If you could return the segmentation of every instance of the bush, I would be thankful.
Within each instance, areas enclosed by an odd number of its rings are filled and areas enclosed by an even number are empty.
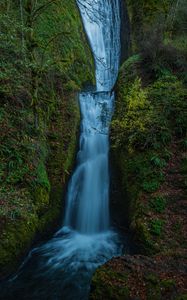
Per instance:
[[[151,199],[150,203],[150,207],[156,212],[158,213],[162,213],[165,210],[167,202],[166,201],[164,197],[162,196],[156,196],[152,199]]]
[[[164,221],[159,219],[154,219],[156,220],[152,220],[150,226],[150,230],[153,235],[160,236],[162,232],[164,223]]]
[[[148,98],[147,90],[142,88],[140,78],[137,77],[133,83],[128,86],[127,94],[124,94],[123,97],[124,105],[125,105],[123,114],[121,120],[114,120],[112,123],[112,128],[115,137],[115,132],[117,133],[118,139],[116,141],[116,146],[119,146],[118,141],[119,139],[119,145],[122,141],[127,143],[129,152],[133,152],[133,149],[139,146],[143,147],[145,142],[149,127],[151,123],[152,113],[152,107],[150,102]]]
[[[143,182],[143,187],[144,191],[149,192],[147,193],[151,193],[157,190],[158,190],[158,189],[160,185],[160,184],[159,180],[155,179],[152,180]]]
[[[178,73],[178,76],[184,76],[187,70],[187,65],[186,61],[185,54],[182,50],[177,49],[171,42],[164,43],[163,38],[163,34],[159,30],[155,31],[151,31],[142,42],[142,48],[141,52],[142,60],[142,67],[147,78],[153,80],[160,77],[160,76],[167,75],[171,74],[173,72]]]
[[[167,75],[160,78],[150,87],[149,92],[149,96],[153,104],[157,111],[157,116],[156,113],[154,119],[155,127],[162,128],[162,134],[165,132],[169,136],[166,136],[166,142],[169,141],[171,133],[171,129],[173,129],[177,135],[181,136],[185,136],[187,127],[187,105],[185,100],[187,96],[187,90],[181,81],[177,79],[177,77],[173,75]],[[167,130],[170,129],[170,132]],[[162,135],[159,137],[162,138]]]
[[[155,155],[151,158],[151,162],[152,162],[154,166],[161,168],[165,167],[166,165],[166,161],[158,156],[159,155]]]

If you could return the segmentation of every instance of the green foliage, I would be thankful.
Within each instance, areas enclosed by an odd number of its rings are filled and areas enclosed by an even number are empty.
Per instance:
[[[161,287],[166,289],[170,289],[175,288],[176,284],[175,280],[173,279],[165,279],[161,281]]]
[[[132,152],[134,147],[143,146],[147,135],[147,130],[151,124],[152,112],[152,107],[150,102],[148,98],[147,90],[141,88],[141,82],[140,78],[136,78],[134,82],[129,86],[122,96],[124,104],[124,111],[120,121],[118,120],[113,120],[112,125],[112,129],[115,135],[117,132],[118,139],[116,142],[116,147],[118,147],[118,141],[123,140],[128,146],[128,152]]]
[[[183,139],[181,143],[181,147],[184,151],[187,150],[187,139]]]
[[[167,202],[163,194],[163,190],[167,196],[167,190],[171,185],[170,179],[174,177],[174,172],[170,178],[170,172],[174,171],[173,166],[178,169],[178,160],[185,155],[186,147],[187,119],[187,91],[186,86],[187,80],[186,39],[186,8],[187,2],[183,0],[178,1],[144,0],[136,1],[126,0],[130,14],[132,50],[132,56],[125,61],[120,70],[116,88],[116,106],[111,128],[112,157],[114,164],[119,173],[119,185],[116,189],[120,190],[119,195],[124,216],[127,216],[135,237],[144,253],[161,252],[166,238],[163,233],[164,221],[159,219],[154,219],[154,215],[162,214],[166,213]],[[180,173],[180,190],[185,193],[185,188],[187,183],[185,161],[182,161]],[[162,285],[159,281],[158,295],[155,288],[155,295],[151,285],[149,298],[153,297],[160,299],[161,295]],[[170,283],[166,283],[166,290],[169,289]],[[171,195],[171,203],[175,197]],[[178,158],[177,151],[181,152]],[[169,231],[167,226],[166,236]],[[177,181],[179,180],[176,174]]]
[[[102,268],[104,269],[100,268],[94,275],[92,281],[92,291],[90,295],[90,299],[93,300],[105,300],[103,299],[111,300],[115,298],[117,300],[125,300],[129,299],[129,290],[128,286],[124,285],[122,287],[121,283],[127,280],[127,278],[126,274],[122,274],[118,272],[108,269],[105,270],[105,267]],[[108,284],[105,283],[107,282]]]
[[[181,222],[178,222],[174,223],[173,229],[175,233],[180,234],[182,227],[182,226]]]
[[[185,0],[168,0],[164,1],[158,0],[160,1],[152,0],[141,0],[136,2],[132,0],[128,0],[127,3],[130,12],[131,22],[133,30],[133,35],[136,34],[135,39],[140,41],[140,37],[143,37],[146,32],[150,27],[154,25],[156,30],[159,23],[162,26],[162,30],[171,38],[174,36],[180,36],[185,33],[186,17],[186,11],[187,5]],[[139,28],[139,33],[137,32]]]
[[[1,219],[7,221],[19,219],[24,219],[26,215],[32,212],[33,210],[33,205],[31,199],[30,193],[24,188],[18,188],[5,183],[1,186],[0,191],[0,199],[1,203],[0,216]]]
[[[0,16],[1,40],[0,47],[0,94],[4,96],[14,96],[17,94],[21,93],[21,91],[25,91],[25,87],[27,89],[29,85],[28,82],[29,77],[28,76],[28,72],[26,72],[24,58],[21,47],[20,31],[21,29],[19,19],[17,19],[14,10],[10,13],[1,13]]]
[[[152,81],[162,75],[173,71],[181,79],[187,82],[186,73],[187,69],[186,54],[187,53],[186,48],[186,20],[187,4],[185,0],[176,0],[156,1],[152,0],[144,1],[145,0],[137,1],[128,0],[127,2],[130,14],[132,33],[132,39],[133,53],[140,52],[142,57],[142,70],[146,80]]]
[[[178,135],[185,135],[187,127],[187,105],[185,100],[187,95],[187,91],[182,82],[177,79],[175,75],[166,76],[162,77],[153,84],[150,89],[150,96],[162,118],[155,118],[155,123],[161,122],[162,119],[164,124],[168,127],[170,126],[175,132]],[[166,141],[167,143],[167,138]]]
[[[185,149],[185,145],[187,124],[186,114],[187,110],[186,98],[187,92],[184,82],[175,70],[175,74],[169,69],[165,65],[159,69],[156,76],[152,78],[152,71],[148,70],[148,75],[145,71],[145,67],[143,64],[143,55],[134,55],[122,65],[117,84],[116,106],[111,128],[112,153],[113,153],[122,178],[121,181],[123,197],[121,201],[128,200],[125,209],[136,233],[136,237],[147,254],[151,248],[154,251],[160,251],[154,241],[148,243],[151,239],[146,232],[147,223],[149,218],[144,218],[145,214],[149,216],[149,209],[152,210],[150,214],[163,213],[167,204],[165,198],[159,196],[162,183],[166,180],[165,175],[168,172],[167,167],[169,161],[173,155],[173,143],[180,144],[181,150]],[[163,220],[153,220],[150,225],[148,233],[159,237],[163,231]],[[158,68],[157,58],[154,59]],[[186,185],[185,179],[182,186]],[[147,205],[148,198],[151,199]]]
[[[6,99],[14,98],[15,103],[24,106],[32,106],[34,117],[34,125],[36,129],[45,121],[54,108],[55,104],[62,95],[64,91],[78,91],[82,85],[93,82],[94,71],[94,66],[92,56],[83,32],[82,24],[78,14],[78,10],[76,4],[73,0],[65,0],[62,4],[59,0],[53,1],[44,0],[36,1],[31,0],[20,2],[17,8],[12,0],[8,9],[4,6],[0,7],[1,11],[0,18],[1,35],[0,56],[0,94]]]
[[[159,283],[159,279],[157,275],[153,273],[148,273],[150,274],[146,275],[146,280],[150,283],[154,285],[158,284]]]
[[[187,176],[187,158],[185,157],[184,157],[181,163],[181,172],[182,174],[186,174]]]
[[[187,158],[185,157],[184,157],[181,163],[180,169],[181,173],[183,176],[183,184],[186,189],[187,185]]]
[[[164,197],[162,196],[156,196],[152,198],[150,202],[150,206],[154,211],[158,213],[162,213],[165,210],[167,203]]]
[[[157,151],[164,147],[166,153],[167,150],[166,146],[171,142],[173,133],[178,136],[185,137],[187,126],[187,105],[185,100],[187,95],[187,91],[182,82],[173,75],[165,75],[161,77],[148,87],[142,87],[141,82],[139,78],[133,79],[132,74],[128,77],[133,63],[135,70],[137,61],[133,58],[125,63],[121,72],[118,84],[118,96],[120,99],[120,104],[116,103],[117,118],[114,118],[112,124],[112,136],[114,136],[114,146],[119,147],[125,143],[128,147],[128,151],[132,152],[138,149],[143,150],[147,148],[151,148]],[[167,162],[156,154],[150,159],[154,165],[163,168]]]
[[[159,219],[154,219],[156,220],[152,220],[150,224],[150,230],[153,235],[160,236],[163,230],[164,221]]]
[[[184,294],[180,296],[175,299],[176,300],[187,300],[187,294]]]
[[[47,142],[46,138],[51,121],[53,117],[60,118],[54,114],[58,108],[64,106],[63,122],[67,121],[67,113],[78,118],[74,111],[70,112],[65,110],[73,105],[65,94],[77,91],[85,82],[93,80],[93,65],[91,53],[87,44],[79,14],[77,6],[73,0],[60,2],[43,0],[35,1],[23,1],[16,5],[14,1],[9,0],[9,4],[0,5],[0,24],[1,32],[0,55],[0,94],[1,98],[0,119],[0,180],[8,194],[11,186],[17,191],[21,187],[34,189],[38,184],[49,190],[49,180],[46,172]],[[75,130],[74,121],[68,131]],[[66,137],[67,143],[70,139]]]
[[[185,80],[185,73],[187,69],[187,65],[185,56],[184,51],[177,49],[170,41],[164,42],[163,31],[159,27],[153,30],[153,28],[150,29],[142,42],[141,47],[142,65],[143,71],[148,80],[152,81],[162,76],[169,76],[173,71],[181,79]]]
[[[42,231],[56,219],[60,211],[61,191],[74,160],[74,154],[76,146],[77,130],[79,119],[78,107],[75,100],[75,94],[85,84],[94,82],[94,62],[85,35],[77,6],[74,0],[55,1],[41,0],[30,0],[16,1],[10,0],[0,3],[0,35],[1,39],[0,48],[0,200],[1,206],[0,211],[1,227],[0,266],[2,270],[8,269],[13,261],[17,263],[16,257],[20,256],[30,244],[37,231]],[[49,199],[51,185],[57,193],[53,193],[53,199]],[[56,135],[56,140],[51,139],[52,134]]]
[[[156,179],[154,179],[150,181],[144,181],[143,184],[143,190],[149,193],[151,193],[157,190],[158,190],[159,186],[160,186],[160,182]]]
[[[37,169],[37,177],[36,179],[37,183],[44,187],[49,191],[50,189],[50,185],[48,177],[44,163],[40,162]]]
[[[185,0],[181,0],[177,1],[172,1],[174,2],[172,7],[171,12],[168,17],[168,28],[172,33],[174,37],[185,37],[182,35],[186,34],[186,29],[187,11],[187,4]]]
[[[154,166],[162,168],[166,166],[166,161],[165,160],[160,158],[158,155],[153,155],[155,156],[151,157],[151,161],[154,165]]]
[[[127,93],[128,91],[128,83],[131,83],[137,79],[138,75],[138,67],[140,64],[142,60],[141,56],[140,54],[136,54],[131,56],[124,62],[123,66],[122,64],[121,72],[120,76],[121,75],[119,79],[124,88],[127,88]]]

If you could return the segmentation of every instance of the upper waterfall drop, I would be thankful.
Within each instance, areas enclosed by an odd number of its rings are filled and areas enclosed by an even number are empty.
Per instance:
[[[85,30],[88,37],[95,61],[96,73],[96,87],[97,91],[110,91],[112,90],[117,78],[119,66],[121,45],[120,40],[120,7],[119,0],[76,0],[79,7],[81,14]]]

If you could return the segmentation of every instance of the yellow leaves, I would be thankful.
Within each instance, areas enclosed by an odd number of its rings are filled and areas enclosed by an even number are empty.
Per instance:
[[[147,98],[147,93],[146,89],[142,89],[141,86],[141,80],[140,78],[136,78],[134,83],[127,97],[128,101],[128,108],[129,110],[140,109],[138,108],[143,109],[147,103],[148,104],[149,104]]]
[[[112,129],[116,134],[118,136],[118,140],[115,140],[116,146],[124,143],[128,144],[128,150],[131,154],[136,146],[137,145],[141,145],[145,139],[148,130],[149,130],[153,114],[153,109],[148,97],[148,88],[142,88],[141,79],[137,77],[132,83],[128,83],[128,87],[126,90],[126,94],[119,94],[122,98],[123,106],[120,110],[120,120],[113,120],[112,125]]]
[[[144,132],[147,126],[147,123],[149,123],[150,116],[149,115],[151,111],[151,105],[149,100],[148,99],[148,94],[146,89],[142,89],[141,84],[141,80],[140,78],[136,78],[127,96],[126,95],[127,109],[126,115],[124,119],[126,126],[130,131],[135,130],[141,131]]]

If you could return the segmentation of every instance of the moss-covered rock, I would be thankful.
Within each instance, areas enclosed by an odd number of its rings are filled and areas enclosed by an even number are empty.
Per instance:
[[[1,233],[0,256],[0,264],[1,276],[4,276],[15,269],[20,261],[21,256],[23,256],[29,248],[36,234],[37,226],[39,222],[38,218],[36,214],[28,214],[24,220],[17,220],[14,222],[8,222]]]
[[[55,229],[64,206],[63,202],[67,181],[74,166],[77,147],[80,117],[77,93],[86,85],[94,85],[94,61],[86,38],[78,9],[75,0],[70,0],[49,2],[41,0],[34,5],[32,0],[21,3],[22,17],[20,19],[20,7],[16,5],[14,1],[9,1],[9,10],[5,4],[0,4],[0,25],[2,29],[3,41],[1,47],[0,56],[4,72],[0,80],[0,100],[1,104],[0,115],[0,201],[1,205],[0,214],[0,276],[3,277],[13,271],[18,266],[20,259],[27,251],[36,238]]]
[[[104,266],[104,267],[99,268],[93,276],[91,290],[90,299],[95,300],[110,300],[114,299],[119,300],[128,300],[129,298],[129,291],[128,286],[124,284],[122,288],[122,282],[124,283],[127,279],[127,275],[125,274],[120,273],[116,271],[112,270],[109,269]]]
[[[176,26],[183,21],[183,12],[186,5],[183,1],[160,1],[144,0],[138,1],[126,0],[130,18],[132,54],[121,67],[116,87],[116,97],[115,110],[111,128],[111,149],[110,153],[112,174],[111,183],[111,202],[113,219],[120,228],[128,226],[138,246],[136,250],[148,256],[126,255],[119,258],[114,258],[96,271],[92,282],[91,299],[103,299],[107,298],[120,299],[120,292],[127,291],[127,299],[186,299],[184,274],[186,239],[185,229],[186,181],[185,160],[186,154],[187,108],[185,99],[187,95],[186,84],[186,46],[178,41],[186,39],[181,25],[179,30],[175,30]],[[114,279],[113,274],[118,274]],[[173,17],[172,11],[176,11]]]
[[[139,255],[132,256],[128,255],[118,258],[114,258],[96,271],[93,277],[91,288],[90,299],[110,299],[119,300],[150,299],[160,300],[171,299],[183,299],[185,291],[185,281],[183,277],[185,273],[184,266],[184,260],[181,256],[175,265],[171,258],[167,260],[163,257],[155,257],[154,260],[148,257]]]
[[[182,174],[181,167],[185,150],[181,152],[180,143],[185,140],[186,128],[186,119],[184,98],[187,93],[186,89],[182,82],[177,77],[172,74],[161,77],[155,81],[148,83],[143,81],[142,68],[142,60],[140,55],[136,55],[129,58],[121,68],[116,88],[116,106],[111,128],[111,161],[114,171],[117,176],[113,176],[114,186],[112,193],[112,204],[115,210],[120,213],[115,218],[121,226],[128,222],[136,240],[139,244],[140,250],[150,254],[158,251],[162,251],[168,242],[167,236],[169,228],[172,232],[172,227],[167,217],[168,210],[173,210],[171,202],[175,202],[176,187],[178,191],[179,198],[183,199],[185,191],[182,187],[184,182],[184,174]],[[176,155],[177,151],[181,153],[176,160]],[[170,193],[170,205],[167,200],[168,196]],[[172,184],[175,177],[175,188]],[[177,177],[174,173],[178,173]],[[180,214],[176,218],[180,218]]]

